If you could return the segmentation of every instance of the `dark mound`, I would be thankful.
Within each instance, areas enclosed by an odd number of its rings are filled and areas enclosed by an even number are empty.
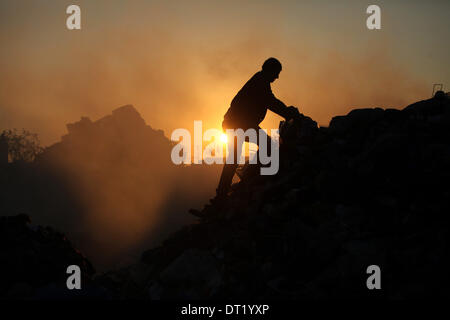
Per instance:
[[[355,109],[345,116],[334,117],[328,128],[318,128],[315,122],[308,118],[281,124],[281,168],[276,176],[243,176],[223,205],[206,205],[202,211],[206,218],[175,233],[159,247],[146,251],[142,256],[141,262],[128,268],[103,274],[98,280],[113,291],[116,297],[138,297],[156,299],[199,298],[260,298],[283,299],[318,298],[382,298],[441,297],[447,295],[448,277],[448,221],[450,188],[447,182],[450,177],[450,105],[448,97],[444,96],[415,103],[402,110],[390,109]],[[381,290],[367,290],[366,281],[369,276],[366,271],[371,264],[381,268]]]
[[[106,297],[106,291],[94,286],[91,279],[95,271],[91,264],[79,251],[74,248],[64,235],[48,227],[34,226],[27,215],[22,214],[15,216],[0,217],[0,298],[40,299],[55,298],[62,299],[86,297]],[[76,265],[80,268],[82,277],[82,290],[67,290],[66,281],[69,276],[66,272],[69,265]]]

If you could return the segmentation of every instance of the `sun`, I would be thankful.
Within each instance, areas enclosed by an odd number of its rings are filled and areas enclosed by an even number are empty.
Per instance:
[[[222,133],[220,137],[220,141],[224,144],[228,143],[227,142],[227,135],[224,133]]]

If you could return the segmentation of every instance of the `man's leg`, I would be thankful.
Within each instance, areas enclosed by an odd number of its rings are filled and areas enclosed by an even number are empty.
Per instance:
[[[240,154],[242,149],[242,144],[238,146],[238,140],[235,135],[233,146],[230,145],[232,144],[228,144],[229,152],[233,152],[234,160],[232,164],[226,163],[224,165],[222,172],[217,190],[217,196],[225,196],[228,192],[230,188],[235,172],[238,166],[238,159],[240,158]],[[233,147],[233,149],[230,148]]]
[[[252,170],[257,170],[262,166],[263,166],[260,161],[260,159],[261,141],[265,140],[266,142],[266,146],[265,146],[267,149],[266,153],[269,158],[272,152],[271,148],[272,138],[264,132],[259,126],[256,130],[258,134],[258,135],[257,141],[258,149],[253,156],[256,160],[256,164],[254,165]],[[261,137],[260,135],[260,131],[258,130],[261,130]]]
[[[260,174],[260,170],[261,166],[266,166],[261,164],[259,154],[260,154],[261,146],[261,141],[264,140],[266,141],[266,145],[267,151],[265,152],[270,158],[271,150],[271,137],[267,135],[263,130],[261,134],[261,138],[260,140],[259,130],[262,128],[258,127],[255,129],[257,133],[257,139],[256,143],[258,146],[258,150],[254,153],[245,170],[244,175],[246,177],[252,177]],[[255,159],[257,163],[252,163],[252,159]]]
[[[270,157],[272,150],[271,151],[272,145],[272,140],[270,136],[263,130],[259,127],[257,128],[258,136],[258,148],[257,152],[255,156],[257,156],[258,162],[260,165],[259,159],[259,155],[261,147],[261,140],[266,140],[266,146],[267,150],[266,153],[268,157]]]
[[[232,182],[233,177],[235,173],[237,166],[236,164],[224,164],[224,166],[222,172],[217,190],[217,195],[220,196],[225,196],[228,192]]]

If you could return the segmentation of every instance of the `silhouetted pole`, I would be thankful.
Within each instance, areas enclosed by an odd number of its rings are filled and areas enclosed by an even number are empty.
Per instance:
[[[5,137],[4,136],[0,136],[0,166],[3,166],[8,164],[8,143]]]

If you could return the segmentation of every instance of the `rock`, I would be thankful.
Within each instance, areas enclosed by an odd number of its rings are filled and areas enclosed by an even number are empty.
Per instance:
[[[0,278],[0,297],[5,294],[9,298],[39,298],[39,289],[51,284],[60,290],[67,291],[66,283],[67,275],[66,271],[68,266],[73,265],[80,266],[83,284],[92,283],[92,277],[95,271],[89,260],[73,247],[64,235],[48,227],[32,226],[29,216],[24,214],[13,216],[6,216],[0,217],[0,263],[1,267]],[[85,291],[86,295],[91,294]]]
[[[142,286],[146,285],[150,277],[152,271],[152,267],[142,262],[139,262],[131,267],[129,272],[131,280],[138,285]]]
[[[21,282],[17,282],[10,288],[6,295],[6,296],[9,300],[10,298],[15,299],[27,297],[30,297],[34,292],[33,288],[27,283]]]
[[[208,252],[195,249],[188,249],[170,264],[160,275],[161,281],[164,283],[174,285],[181,283],[189,283],[187,284],[198,283],[209,286],[217,285],[220,281],[220,276],[217,263],[213,255]]]

